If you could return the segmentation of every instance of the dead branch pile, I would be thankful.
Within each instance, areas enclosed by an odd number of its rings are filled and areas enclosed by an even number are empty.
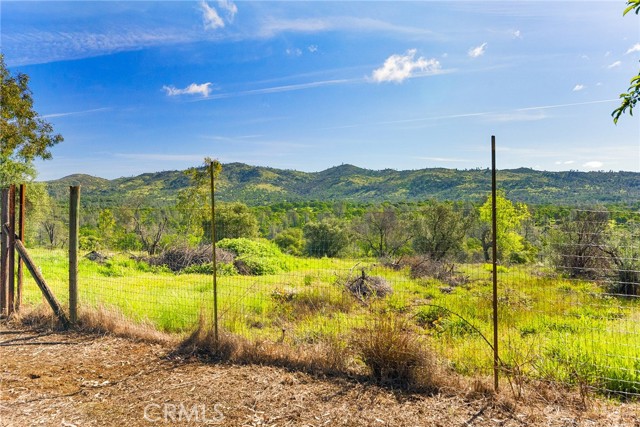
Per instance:
[[[412,279],[423,278],[432,278],[438,280],[451,286],[458,286],[468,283],[470,277],[459,274],[455,269],[455,264],[451,262],[434,260],[429,257],[423,256],[419,257],[412,257],[405,260],[405,261],[410,268],[410,275]]]
[[[393,293],[393,289],[384,278],[376,276],[368,276],[363,269],[360,276],[354,279],[350,277],[345,284],[346,289],[354,296],[358,299],[363,302],[373,297],[382,298]]]
[[[170,248],[164,251],[158,256],[148,258],[144,260],[152,265],[162,265],[166,266],[171,270],[175,272],[180,271],[190,266],[206,264],[212,262],[212,245],[204,245],[196,248],[185,246]],[[220,248],[216,248],[216,258],[218,263],[231,264],[235,261],[235,255],[228,251]]]

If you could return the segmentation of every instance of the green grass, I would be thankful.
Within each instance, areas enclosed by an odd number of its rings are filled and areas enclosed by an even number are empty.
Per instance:
[[[251,339],[286,340],[293,343],[315,343],[326,338],[347,337],[359,328],[368,325],[381,310],[408,318],[441,356],[458,372],[472,375],[489,373],[492,367],[492,350],[481,334],[492,343],[492,292],[491,273],[481,265],[462,265],[458,270],[470,279],[467,284],[452,288],[433,279],[410,279],[407,270],[395,271],[376,264],[374,260],[358,260],[319,258],[297,258],[286,255],[277,273],[259,276],[224,276],[217,279],[220,321],[225,329]],[[640,393],[640,311],[636,300],[609,297],[597,283],[561,279],[539,267],[512,266],[499,274],[499,342],[500,356],[505,370],[522,375],[622,392]],[[79,300],[81,307],[103,306],[137,322],[149,322],[162,331],[181,333],[195,328],[201,315],[210,316],[213,311],[213,281],[211,276],[199,274],[176,274],[132,260],[124,255],[116,255],[106,264],[100,265],[85,259],[80,260]],[[66,251],[36,249],[31,251],[54,293],[64,305],[68,302]],[[391,284],[394,292],[383,300],[364,305],[347,293],[341,285],[349,274],[358,276],[364,267],[366,274],[381,276]],[[27,304],[38,304],[43,300],[34,283],[29,279],[25,285],[24,299]]]

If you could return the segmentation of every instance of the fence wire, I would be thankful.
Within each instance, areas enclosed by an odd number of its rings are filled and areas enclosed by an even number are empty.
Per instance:
[[[406,320],[453,369],[464,374],[485,375],[492,370],[492,282],[489,245],[491,236],[476,207],[465,204],[430,204],[420,206],[400,205],[382,207],[333,205],[248,208],[239,204],[222,204],[215,225],[216,242],[218,317],[222,329],[249,339],[303,345],[331,340],[349,345],[349,339],[384,311]],[[498,285],[499,354],[501,370],[516,383],[529,377],[588,387],[604,392],[640,395],[639,276],[640,260],[638,214],[626,211],[588,210],[567,210],[561,215],[534,216],[519,224],[514,242],[501,246]],[[97,309],[171,333],[185,333],[194,330],[203,318],[212,318],[214,293],[210,218],[202,208],[169,208],[140,203],[116,206],[86,205],[81,210],[79,285],[80,313]],[[67,303],[67,206],[54,204],[49,215],[30,222],[27,244],[52,289],[63,303]],[[33,283],[26,282],[24,303],[37,304],[42,299]]]

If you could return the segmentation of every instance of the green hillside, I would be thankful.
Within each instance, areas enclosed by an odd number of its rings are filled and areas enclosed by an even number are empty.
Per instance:
[[[462,170],[437,168],[399,171],[388,169],[376,171],[364,169],[351,165],[343,165],[313,173],[252,166],[240,163],[225,164],[218,185],[220,201],[240,201],[250,205],[261,205],[285,201],[338,200],[367,203],[413,201],[429,199],[480,201],[490,192],[491,173],[488,169]],[[623,203],[630,204],[640,201],[640,173],[628,172],[550,172],[522,168],[498,171],[499,187],[505,190],[510,199],[532,204],[548,204],[570,205]],[[189,180],[183,171],[166,171],[110,180],[83,175],[74,175],[48,182],[49,191],[57,199],[65,198],[70,185],[82,185],[82,196],[85,203],[115,204],[131,197],[149,197],[161,204],[174,203],[178,190],[189,185]]]

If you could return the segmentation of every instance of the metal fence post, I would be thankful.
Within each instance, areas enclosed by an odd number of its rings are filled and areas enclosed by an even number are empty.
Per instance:
[[[69,315],[71,324],[77,323],[77,306],[78,302],[77,298],[78,288],[78,261],[79,239],[79,218],[80,196],[80,186],[70,186],[70,193],[69,229]]]
[[[499,377],[498,373],[499,367],[498,336],[498,298],[497,275],[497,242],[498,238],[497,227],[497,200],[496,165],[496,147],[495,136],[492,135],[491,140],[492,172],[492,230],[493,236],[492,249],[493,267],[492,271],[493,281],[493,298],[492,302],[493,314],[493,345],[494,355],[493,353],[494,388],[497,393],[499,387]]]

